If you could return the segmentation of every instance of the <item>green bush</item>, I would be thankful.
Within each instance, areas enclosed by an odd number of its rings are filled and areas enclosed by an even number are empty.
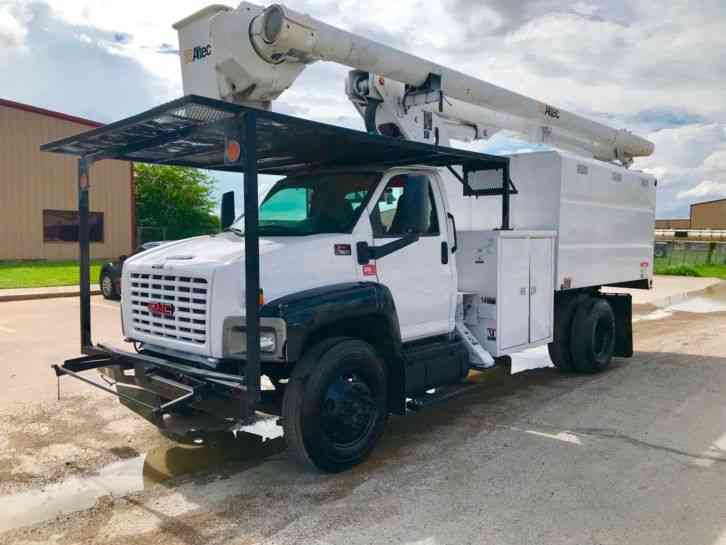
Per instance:
[[[656,265],[655,273],[661,275],[668,275],[683,276],[698,277],[702,276],[701,272],[695,267],[691,265],[683,265],[660,266]]]

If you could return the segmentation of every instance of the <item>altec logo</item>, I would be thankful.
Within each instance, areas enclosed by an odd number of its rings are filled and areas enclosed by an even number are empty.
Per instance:
[[[211,44],[208,44],[204,46],[197,46],[193,48],[185,49],[183,52],[184,63],[189,64],[196,61],[201,60],[211,55],[212,51]]]
[[[158,302],[150,302],[146,304],[150,313],[155,316],[172,317],[174,314],[175,307],[171,304]]]

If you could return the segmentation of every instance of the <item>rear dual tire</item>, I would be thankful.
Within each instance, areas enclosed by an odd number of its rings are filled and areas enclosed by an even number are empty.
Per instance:
[[[555,328],[553,342],[548,345],[550,356],[554,365],[564,372],[593,373],[605,370],[609,365],[614,354],[616,326],[614,312],[607,300],[587,294],[578,294],[559,302],[555,310]]]

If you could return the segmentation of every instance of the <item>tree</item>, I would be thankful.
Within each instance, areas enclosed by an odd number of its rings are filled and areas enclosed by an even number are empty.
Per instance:
[[[152,228],[170,240],[217,232],[219,228],[219,219],[214,213],[214,201],[212,194],[214,183],[213,179],[203,172],[194,168],[140,164],[135,164],[135,182],[137,225],[141,227]]]

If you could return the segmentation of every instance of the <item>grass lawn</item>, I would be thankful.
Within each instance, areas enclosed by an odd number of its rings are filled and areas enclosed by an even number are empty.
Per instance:
[[[45,262],[40,261],[36,262],[0,262],[0,289],[17,288],[28,288],[73,285],[79,285],[79,264],[75,261]],[[97,283],[102,261],[94,261],[91,265],[91,284]]]
[[[656,258],[654,273],[662,275],[674,275],[683,276],[706,277],[726,279],[726,264],[695,264],[669,265]]]

